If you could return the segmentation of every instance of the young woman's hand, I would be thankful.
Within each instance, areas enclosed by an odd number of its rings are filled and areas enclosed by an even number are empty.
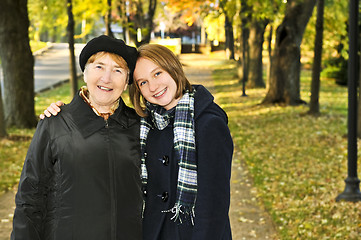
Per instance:
[[[61,101],[57,101],[56,103],[51,103],[51,104],[45,111],[44,109],[44,113],[39,116],[41,118],[39,119],[43,119],[46,117],[44,116],[49,117],[53,115],[55,116],[61,111],[60,106],[62,106],[65,104]]]

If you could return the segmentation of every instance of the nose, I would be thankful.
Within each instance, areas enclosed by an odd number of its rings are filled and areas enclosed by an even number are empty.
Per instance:
[[[105,70],[103,73],[102,78],[101,76],[101,80],[105,83],[109,83],[111,80],[111,71],[109,70]]]
[[[148,82],[149,90],[152,92],[156,91],[158,87],[158,84],[156,80],[153,79]]]

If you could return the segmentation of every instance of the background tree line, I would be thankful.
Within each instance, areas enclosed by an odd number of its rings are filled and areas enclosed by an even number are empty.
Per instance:
[[[71,78],[73,93],[77,90],[75,70],[74,42],[87,42],[89,36],[95,35],[100,31],[108,35],[120,37],[129,43],[138,46],[151,40],[152,33],[159,31],[161,21],[165,26],[165,30],[170,37],[189,34],[195,29],[207,36],[208,42],[213,43],[222,42],[229,58],[234,59],[239,63],[239,78],[247,88],[263,88],[267,86],[268,90],[263,102],[265,104],[283,104],[290,105],[305,104],[305,100],[300,98],[300,81],[301,59],[307,59],[302,64],[313,64],[312,100],[310,100],[310,113],[319,114],[318,94],[320,90],[319,78],[321,71],[326,76],[335,78],[338,83],[347,84],[348,34],[348,14],[347,1],[339,0],[267,0],[206,0],[90,0],[4,0],[0,11],[0,56],[4,79],[4,103],[0,95],[0,136],[6,136],[6,126],[13,126],[23,128],[35,127],[37,121],[34,112],[34,60],[29,45],[30,40],[58,42],[68,42],[71,59]],[[123,29],[120,33],[113,31],[114,24]],[[265,59],[268,63],[266,72],[263,68]],[[266,51],[269,56],[263,56]]]

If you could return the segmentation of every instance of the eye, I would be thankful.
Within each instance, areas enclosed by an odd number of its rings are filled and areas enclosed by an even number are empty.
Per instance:
[[[159,76],[162,72],[160,70],[158,73],[157,71],[154,75],[155,77]]]
[[[147,81],[142,81],[138,82],[138,84],[140,87],[144,85],[144,83],[145,85]]]
[[[102,65],[97,64],[96,66],[95,64],[95,68],[98,69],[102,69]]]
[[[115,72],[119,73],[123,73],[122,69],[115,69]]]

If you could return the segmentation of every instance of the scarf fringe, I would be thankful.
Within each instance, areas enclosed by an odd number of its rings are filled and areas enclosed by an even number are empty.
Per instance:
[[[169,219],[175,222],[178,220],[179,220],[180,224],[184,223],[182,221],[181,214],[184,214],[189,215],[189,216],[191,220],[192,226],[194,226],[195,210],[194,212],[195,207],[194,206],[188,211],[182,211],[182,208],[185,208],[181,205],[177,204],[175,206],[168,210],[165,210],[161,212],[164,213],[171,213],[175,214]]]

